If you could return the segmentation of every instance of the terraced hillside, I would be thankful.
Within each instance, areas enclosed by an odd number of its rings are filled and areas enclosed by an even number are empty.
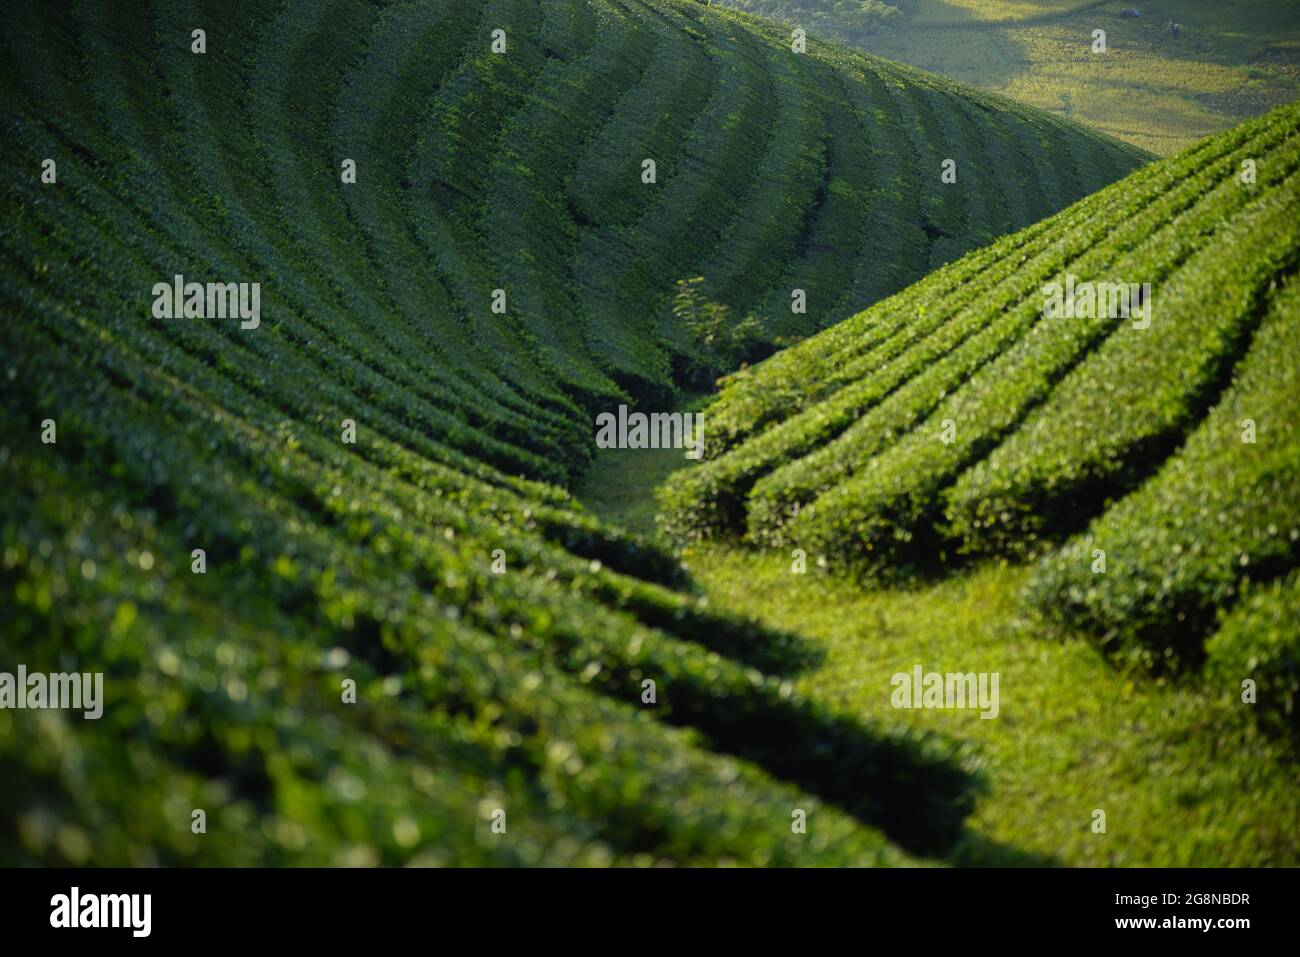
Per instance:
[[[1286,107],[1148,167],[1030,229],[998,241],[832,329],[730,379],[708,412],[711,428],[705,464],[676,474],[663,492],[666,526],[683,540],[733,533],[764,547],[801,548],[824,565],[881,582],[947,569],[972,556],[1045,557],[1028,589],[1036,606],[1065,625],[1092,633],[1105,648],[1162,669],[1200,662],[1204,640],[1247,581],[1269,581],[1292,569],[1300,556],[1300,435],[1295,428],[1300,324],[1300,107]],[[1117,309],[1085,309],[1084,283],[1150,284],[1144,299]],[[1294,667],[1300,642],[1293,627],[1267,657],[1281,676]],[[1073,317],[1048,308],[1051,285],[1079,283]],[[1243,640],[1218,645],[1244,665],[1253,636],[1239,628]],[[1279,713],[1293,714],[1286,694],[1271,699]],[[1286,607],[1281,592],[1257,600]]]
[[[792,693],[782,677],[811,658],[802,641],[708,609],[666,552],[599,524],[561,489],[591,458],[591,413],[626,398],[668,395],[673,357],[689,346],[668,305],[676,279],[702,274],[714,299],[763,318],[768,335],[812,333],[994,236],[1030,222],[1134,167],[1139,154],[1065,124],[897,66],[821,46],[796,55],[785,36],[696,3],[497,0],[458,3],[212,2],[49,4],[7,12],[0,94],[4,106],[0,356],[0,524],[1,668],[104,673],[103,717],[0,709],[0,863],[889,863],[945,854],[959,836],[972,780],[948,744],[905,728],[848,720]],[[259,283],[259,318],[159,317],[155,283]],[[939,188],[940,161],[956,157],[962,189]],[[808,834],[791,833],[796,809],[817,821]],[[793,287],[807,291],[807,314],[790,313]]]
[[[91,183],[117,202],[130,193],[173,242],[206,241],[167,269],[292,270],[292,281],[265,284],[269,318],[305,311],[328,341],[356,341],[346,330],[367,327],[368,368],[395,356],[396,378],[442,415],[439,431],[458,450],[512,473],[562,481],[583,465],[589,448],[589,412],[624,395],[659,395],[670,386],[671,356],[688,345],[667,306],[676,279],[703,274],[712,298],[764,318],[769,334],[804,335],[844,317],[974,246],[1033,221],[1132,169],[1140,155],[1060,122],[889,64],[816,45],[803,57],[790,52],[788,38],[689,3],[416,3],[381,9],[362,3],[213,6],[178,3],[126,6],[108,23],[73,3],[62,16],[15,17],[9,78],[14,169],[33,169],[47,155],[62,160],[65,192]],[[208,53],[190,53],[190,22],[207,21]],[[86,211],[117,215],[88,190],[74,193]],[[957,159],[959,183],[938,188],[944,158]],[[355,189],[340,183],[343,159],[356,161]],[[795,287],[806,291],[807,313],[790,311]],[[490,51],[493,29],[505,29],[505,54]],[[655,161],[655,184],[641,182],[646,159]]]

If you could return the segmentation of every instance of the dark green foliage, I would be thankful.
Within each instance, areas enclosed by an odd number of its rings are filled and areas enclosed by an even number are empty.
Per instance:
[[[741,365],[754,346],[761,325],[751,316],[739,321],[733,319],[727,306],[707,299],[702,289],[703,277],[694,277],[678,281],[672,305],[673,316],[686,331],[691,342],[691,353],[687,360],[687,375],[694,384],[707,387],[722,371]]]
[[[1079,539],[1044,560],[1030,586],[1030,599],[1047,615],[1089,632],[1112,653],[1161,670],[1198,664],[1204,656],[1203,640],[1213,631],[1220,610],[1234,605],[1245,581],[1266,581],[1294,567],[1300,555],[1300,520],[1295,505],[1300,489],[1300,353],[1300,286],[1293,279],[1276,291],[1263,324],[1222,399],[1156,475],[1097,519]],[[1090,570],[1094,548],[1107,552],[1107,574],[1094,576]],[[1253,423],[1255,441],[1247,443],[1246,419]]]
[[[1219,631],[1207,643],[1206,680],[1228,691],[1270,731],[1300,736],[1300,575],[1294,574],[1288,579],[1246,589],[1237,607],[1223,619]],[[1246,679],[1254,682],[1254,701],[1244,701]]]
[[[1043,284],[1070,271],[1088,275],[1120,269],[1155,271],[1172,256],[1185,256],[1201,239],[1187,228],[1182,245],[1164,249],[1165,260],[1125,258],[1121,255],[1161,226],[1169,237],[1194,224],[1213,224],[1246,195],[1219,188],[1216,200],[1172,222],[1251,151],[1283,139],[1291,126],[1283,122],[1270,131],[1256,125],[1258,143],[1244,130],[1220,137],[1176,160],[1156,165],[1050,219],[967,257],[869,310],[753,369],[731,377],[710,410],[707,462],[676,477],[663,494],[667,529],[682,538],[746,529],[757,542],[794,542],[786,527],[802,510],[861,471],[865,463],[909,440],[919,443],[912,454],[947,456],[952,466],[899,464],[901,480],[947,484],[953,468],[967,464],[973,448],[962,440],[988,436],[1001,415],[1015,425],[1020,408],[1053,387],[1057,377],[1109,329],[1096,323],[1090,335],[1059,335],[1060,324],[1041,322]],[[929,439],[910,437],[928,418],[935,426],[964,408],[970,428],[958,423],[958,444],[947,449],[924,448]],[[1037,368],[1043,383],[991,415],[988,402],[1001,403],[1015,378],[1034,375]],[[855,555],[856,522],[842,523],[844,555]],[[974,407],[968,397],[986,385],[997,389],[982,407]],[[867,482],[878,487],[884,459],[876,459]],[[836,506],[822,512],[838,523],[848,513]],[[1284,177],[1285,159],[1267,174]],[[879,554],[878,565],[892,562],[890,555]]]
[[[1084,177],[1030,201],[1013,184],[1046,182],[1077,145],[1115,175],[1141,160],[1136,152],[1043,117],[904,68],[818,44],[797,56],[779,28],[695,3],[501,0],[376,5],[358,0],[270,3],[124,2],[17,9],[5,20],[0,257],[0,479],[0,668],[105,671],[105,717],[0,710],[0,860],[5,863],[890,864],[946,853],[960,836],[974,782],[952,745],[904,728],[859,722],[795,695],[788,677],[818,658],[801,639],[707,607],[666,549],[599,523],[564,492],[592,456],[592,412],[632,399],[670,400],[700,341],[709,376],[854,313],[965,250],[1083,194]],[[179,273],[196,282],[260,282],[261,327],[245,332],[233,320],[154,319],[151,288]],[[989,199],[924,199],[950,146]],[[705,276],[713,319],[673,314],[676,278]],[[509,841],[489,829],[493,809],[508,812]],[[190,833],[191,809],[207,810],[208,835]],[[57,184],[39,182],[44,157],[58,161]],[[189,50],[195,24],[207,30],[207,53]],[[808,834],[791,833],[793,810],[809,812]],[[39,441],[44,419],[57,421],[57,444]],[[507,54],[489,50],[496,28],[507,30]],[[791,311],[792,289],[806,291],[808,313]],[[356,704],[342,702],[343,679],[357,682]],[[356,422],[356,444],[340,441],[343,420]],[[656,182],[641,182],[643,160],[656,160]],[[193,549],[204,549],[206,574],[191,571]],[[356,161],[356,183],[341,181],[342,161]]]
[[[819,565],[876,580],[905,579],[953,567],[972,554],[1016,558],[1048,552],[1027,587],[1030,604],[1067,631],[1086,634],[1116,658],[1158,670],[1194,667],[1205,659],[1205,641],[1248,582],[1266,582],[1290,572],[1300,555],[1295,503],[1300,496],[1299,408],[1300,296],[1300,110],[1292,105],[1206,141],[1179,156],[1154,164],[1038,226],[997,242],[838,326],[729,379],[711,409],[711,457],[674,477],[662,492],[665,528],[685,541],[730,532],[762,545],[803,548]],[[1045,315],[1045,284],[1071,274],[1088,281],[1151,283],[1150,325],[1141,329],[1121,313],[1069,319]],[[1238,623],[1222,641],[1239,660],[1255,651]],[[1277,668],[1286,669],[1286,643],[1277,639]],[[1258,171],[1252,182],[1241,176],[1248,159]]]

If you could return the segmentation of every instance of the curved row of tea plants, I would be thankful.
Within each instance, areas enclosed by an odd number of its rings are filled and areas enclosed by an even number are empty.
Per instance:
[[[0,480],[1,670],[104,672],[104,715],[0,709],[0,860],[9,863],[173,864],[324,863],[895,863],[945,855],[960,838],[973,781],[955,747],[904,727],[857,723],[793,693],[787,676],[818,657],[802,640],[708,608],[667,551],[600,524],[562,490],[593,456],[591,414],[633,396],[669,399],[675,362],[695,348],[668,308],[676,279],[703,274],[712,298],[762,319],[766,337],[807,335],[901,288],[939,262],[1046,214],[1138,165],[1142,154],[1067,124],[882,61],[820,44],[796,54],[782,29],[694,2],[577,0],[375,4],[357,0],[60,2],[8,15],[0,73],[4,218],[0,219]],[[260,284],[260,325],[242,330],[238,319],[154,318],[154,285],[185,281]],[[958,184],[939,184],[945,158],[958,161]],[[806,290],[807,313],[791,312],[791,290]],[[205,810],[207,834],[191,831],[193,810]]]
[[[1041,320],[1041,285],[1066,272],[1105,268],[1118,244],[1112,241],[1115,222],[1144,239],[1148,223],[1164,224],[1178,203],[1189,203],[1209,184],[1230,174],[1239,158],[1255,148],[1252,137],[1242,131],[1214,140],[1179,160],[1158,164],[1038,225],[970,255],[899,294],[751,370],[732,376],[710,409],[710,444],[705,466],[679,474],[665,496],[669,528],[680,536],[707,535],[749,515],[762,528],[772,527],[856,471],[868,457],[903,435],[953,390],[1033,328],[1050,334],[1056,327]],[[757,481],[765,490],[744,502]]]
[[[1300,377],[1295,346],[1300,340],[1300,285],[1291,277],[1271,293],[1261,327],[1220,400],[1152,479],[1099,516],[1075,541],[1043,560],[1029,586],[1032,599],[1051,616],[1083,625],[1116,653],[1162,669],[1198,664],[1204,654],[1203,642],[1222,610],[1233,604],[1248,581],[1268,581],[1291,570],[1300,558],[1300,522],[1294,505],[1300,482],[1300,430],[1296,423]],[[1296,200],[1292,202],[1290,224],[1273,227],[1296,241]],[[1090,573],[1095,549],[1106,553],[1106,575]],[[1078,567],[1086,555],[1087,575]]]
[[[711,408],[714,458],[676,474],[661,492],[664,527],[682,541],[730,533],[767,547],[799,548],[823,566],[876,580],[903,579],[953,566],[975,554],[1020,559],[1047,552],[1028,589],[1029,601],[1066,629],[1087,633],[1111,654],[1156,670],[1200,664],[1206,643],[1247,582],[1274,580],[1296,566],[1300,545],[1294,503],[1300,494],[1300,450],[1296,443],[1299,307],[1294,276],[1300,264],[1300,108],[1288,106],[1141,171],[1039,225],[975,253],[844,323],[728,380]],[[1047,313],[1046,283],[1085,282],[1150,283],[1146,318],[1121,311],[1067,318]],[[1293,637],[1278,637],[1259,711],[1272,723],[1294,721],[1288,674]],[[1255,661],[1241,624],[1219,644],[1235,662]]]

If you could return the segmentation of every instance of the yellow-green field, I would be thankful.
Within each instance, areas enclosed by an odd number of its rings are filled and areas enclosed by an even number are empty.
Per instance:
[[[1300,8],[1287,0],[1155,0],[1151,2],[1079,2],[1075,0],[898,0],[902,16],[879,18],[879,27],[863,31],[856,20],[840,29],[834,4],[817,0],[778,3],[790,22],[808,21],[812,35],[839,39],[878,54],[1010,96],[1022,102],[1065,115],[1162,156],[1177,151],[1193,141],[1296,98],[1300,73]],[[774,4],[755,0],[723,0],[728,5],[770,11]],[[1093,30],[1106,31],[1106,53],[1092,53]],[[1142,12],[1139,18],[1122,18],[1121,11],[1134,5]],[[1176,36],[1168,26],[1172,21],[1180,25]],[[816,19],[810,11],[827,11]]]

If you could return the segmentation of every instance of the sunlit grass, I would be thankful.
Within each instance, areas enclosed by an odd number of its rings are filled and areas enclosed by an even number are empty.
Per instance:
[[[1046,15],[1061,13],[1092,5],[1084,0],[929,0],[916,3],[917,11],[915,22],[922,24],[970,21],[987,24],[998,23],[1010,23]]]
[[[1022,102],[1064,115],[1161,156],[1173,153],[1194,141],[1300,97],[1300,19],[1294,5],[1283,0],[1155,0],[1137,4],[1144,16],[1134,19],[1119,16],[1126,2],[1088,3],[1077,0],[914,0],[903,5],[909,16],[868,33],[847,31],[840,38],[877,54],[1008,95]],[[1093,30],[1106,31],[1107,53],[1092,53]],[[833,18],[819,22],[821,32],[834,39]],[[1168,26],[1175,21],[1181,26],[1177,35]]]
[[[801,689],[861,718],[898,718],[966,741],[989,786],[969,823],[990,842],[1073,865],[1294,865],[1300,858],[1300,796],[1296,772],[1280,745],[1263,739],[1249,728],[1230,689],[1217,696],[1189,688],[1164,686],[1118,674],[1085,641],[1048,639],[1022,615],[1018,595],[1024,570],[988,567],[917,590],[865,590],[849,582],[818,574],[793,575],[788,557],[715,546],[688,551],[685,559],[698,581],[721,606],[744,611],[769,624],[793,630],[826,648],[826,661],[798,681]],[[976,711],[896,710],[890,704],[890,676],[919,664],[927,671],[1000,673],[1000,714],[983,720]],[[1094,809],[1106,812],[1106,834],[1094,834],[1090,826]]]
[[[795,632],[825,651],[825,660],[796,679],[800,690],[860,719],[902,720],[963,742],[986,787],[969,822],[971,836],[956,859],[972,864],[1042,862],[1082,866],[1192,866],[1295,865],[1300,862],[1300,775],[1285,745],[1253,731],[1232,689],[1205,689],[1129,677],[1115,670],[1085,640],[1049,635],[1024,615],[1019,595],[1027,569],[989,565],[916,588],[869,588],[813,570],[796,575],[790,554],[711,544],[686,550],[683,558],[697,584],[716,606],[752,616],[766,624]],[[637,531],[653,532],[652,487],[684,463],[678,450],[603,452],[580,494],[594,512]],[[897,710],[890,704],[891,676],[919,665],[926,671],[1000,673],[1000,714],[983,720],[976,711]],[[1106,812],[1106,833],[1092,832],[1095,810]]]

